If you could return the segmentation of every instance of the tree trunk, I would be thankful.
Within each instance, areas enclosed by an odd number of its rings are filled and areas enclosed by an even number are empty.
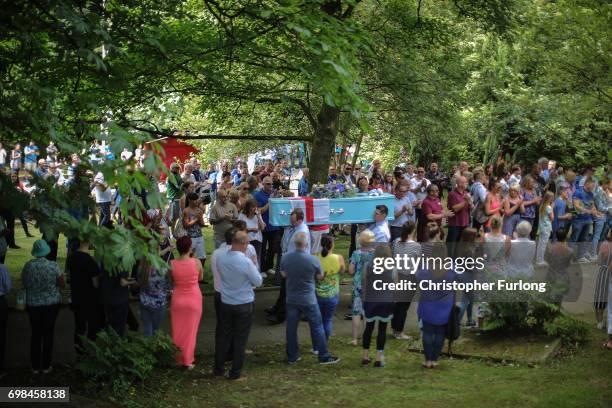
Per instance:
[[[310,186],[319,183],[324,184],[327,182],[330,160],[334,152],[336,138],[338,131],[338,123],[341,109],[324,104],[317,116],[317,127],[314,134],[309,165],[310,173],[308,182]]]
[[[357,162],[357,160],[358,156],[360,152],[360,149],[362,141],[364,136],[363,132],[360,132],[360,134],[358,138],[354,153],[352,160],[352,167],[354,170]]]

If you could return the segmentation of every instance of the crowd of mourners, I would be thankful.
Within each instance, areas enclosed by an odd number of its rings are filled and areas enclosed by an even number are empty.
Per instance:
[[[435,162],[426,167],[403,164],[386,173],[377,159],[367,166],[358,161],[351,165],[336,150],[327,183],[341,183],[364,193],[377,189],[395,196],[393,208],[379,205],[373,215],[374,222],[361,225],[307,225],[302,208],[292,210],[288,228],[270,224],[270,198],[309,195],[308,168],[293,165],[293,160],[281,157],[251,166],[237,160],[208,163],[205,170],[197,158],[170,164],[168,176],[156,186],[168,199],[165,208],[154,208],[147,203],[147,190],[137,192],[146,210],[141,223],[159,236],[159,254],[169,267],[161,269],[143,260],[132,270],[114,273],[94,259],[92,246],[85,240],[69,239],[65,273],[57,264],[58,236],[45,235],[35,242],[21,276],[24,289],[17,297],[27,311],[30,320],[32,369],[35,374],[51,372],[55,320],[62,300],[61,289],[68,283],[75,324],[74,340],[77,353],[82,351],[82,336],[92,339],[106,326],[121,335],[140,326],[147,337],[159,330],[169,308],[172,338],[178,349],[177,363],[191,370],[194,366],[196,341],[202,315],[202,283],[207,258],[212,272],[216,315],[214,375],[225,376],[225,363],[231,361],[228,379],[240,379],[254,314],[255,289],[266,279],[281,286],[276,303],[265,309],[270,324],[286,323],[286,354],[289,365],[300,361],[297,333],[299,320],[309,321],[313,353],[321,364],[333,364],[341,360],[328,349],[334,315],[339,304],[342,275],[352,276],[351,305],[345,318],[353,322],[352,345],[358,346],[361,335],[362,364],[383,367],[387,324],[398,341],[412,338],[403,332],[411,299],[374,301],[364,296],[364,286],[372,278],[374,258],[401,255],[468,256],[480,246],[487,256],[488,268],[501,275],[533,277],[535,267],[549,268],[549,273],[558,275],[562,264],[599,262],[594,299],[598,328],[606,326],[603,315],[610,293],[609,265],[611,260],[612,180],[609,167],[599,179],[590,165],[577,172],[542,157],[524,173],[520,165],[509,166],[501,157],[493,166],[474,167],[463,161],[445,173]],[[82,159],[92,165],[108,160],[123,160],[133,171],[141,171],[147,152],[141,145],[133,152],[124,150],[117,158],[105,144],[94,142],[85,154],[62,157],[52,142],[42,151],[32,141],[22,150],[18,143],[9,153],[0,144],[0,169],[9,174],[15,189],[36,196],[36,179],[51,180],[59,189],[81,184],[92,195],[97,208],[82,210],[95,213],[100,229],[123,223],[119,190],[105,181],[103,173],[88,173]],[[456,296],[453,291],[421,291],[417,312],[427,369],[435,367],[443,346]],[[0,372],[3,372],[7,312],[6,297],[12,286],[3,260],[19,247],[15,241],[15,221],[18,217],[29,237],[27,214],[13,214],[5,205],[0,213]],[[460,299],[460,320],[467,314],[466,326],[482,326],[485,307],[479,307],[475,321],[472,314],[478,300],[465,293]],[[423,269],[409,279],[451,282],[460,278],[453,270]],[[349,260],[333,251],[337,235],[350,235]],[[214,252],[207,254],[203,228],[213,229]],[[608,341],[604,346],[612,349],[612,314],[608,308]],[[130,298],[139,297],[140,322],[130,307]],[[377,326],[376,356],[370,357],[372,334]],[[384,273],[396,277],[406,271],[392,269]]]

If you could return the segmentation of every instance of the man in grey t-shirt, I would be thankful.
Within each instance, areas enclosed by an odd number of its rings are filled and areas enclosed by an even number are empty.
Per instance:
[[[283,256],[281,260],[281,273],[286,279],[286,347],[287,357],[290,364],[297,362],[300,358],[297,331],[301,313],[305,316],[310,328],[314,349],[319,351],[318,356],[320,364],[333,364],[338,362],[339,358],[332,356],[328,350],[320,312],[315,293],[315,279],[322,279],[324,274],[318,259],[307,252],[308,238],[304,232],[298,232],[293,238],[296,250]]]

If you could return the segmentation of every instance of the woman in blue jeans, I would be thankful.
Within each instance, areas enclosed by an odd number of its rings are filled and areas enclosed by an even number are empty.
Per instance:
[[[444,345],[446,328],[449,320],[450,313],[455,301],[455,291],[437,290],[421,290],[417,313],[421,327],[423,347],[425,356],[425,361],[421,364],[426,368],[433,368],[437,366],[438,359]],[[427,285],[439,283],[444,280],[450,283],[456,280],[456,273],[452,270],[439,269],[435,268],[423,269],[417,273],[417,279],[421,289],[422,282]],[[444,247],[436,246],[431,256],[444,258],[446,256]]]
[[[324,275],[323,279],[316,282],[316,294],[326,338],[328,341],[332,331],[332,321],[335,310],[339,302],[339,287],[340,275],[345,271],[345,262],[343,256],[338,254],[333,254],[334,242],[331,236],[324,234],[321,238],[321,252],[317,256],[320,262]]]
[[[143,333],[145,337],[153,336],[160,326],[165,315],[167,303],[168,294],[170,290],[170,282],[166,271],[159,270],[146,261],[142,261],[138,277],[140,289],[140,311],[143,329]]]

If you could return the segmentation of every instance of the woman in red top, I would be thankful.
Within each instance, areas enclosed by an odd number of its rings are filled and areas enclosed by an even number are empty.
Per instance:
[[[489,217],[485,224],[485,232],[491,232],[491,221],[494,216],[499,216],[501,219],[502,205],[502,188],[500,182],[495,178],[491,176],[488,187],[488,192],[485,200],[484,209],[485,214]]]
[[[439,199],[439,190],[438,186],[434,184],[430,184],[427,188],[427,196],[421,204],[421,217],[418,224],[418,240],[425,243],[428,239],[427,234],[427,224],[430,222],[436,222],[441,227],[443,218],[455,216],[453,210],[444,210]]]

